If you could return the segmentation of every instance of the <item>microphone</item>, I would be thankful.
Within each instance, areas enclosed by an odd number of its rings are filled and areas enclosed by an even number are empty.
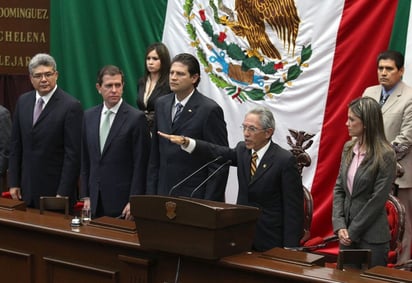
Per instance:
[[[176,184],[170,189],[168,197],[169,196],[171,196],[172,192],[178,187],[180,186],[195,175],[208,166],[213,163],[223,158],[221,157],[223,156],[219,156],[214,159],[208,162],[186,177],[182,180]]]
[[[201,183],[193,190],[190,196],[191,199],[195,193],[208,181],[218,172],[224,167],[230,164],[231,164],[232,161],[231,160],[227,160],[226,162],[221,165],[214,171]]]

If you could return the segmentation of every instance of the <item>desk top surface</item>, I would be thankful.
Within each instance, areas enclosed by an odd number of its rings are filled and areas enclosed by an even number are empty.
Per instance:
[[[52,213],[40,214],[38,210],[28,209],[26,211],[12,210],[4,210],[0,209],[0,225],[3,226],[15,227],[19,229],[30,230],[67,237],[100,242],[112,245],[130,248],[137,250],[145,250],[140,247],[137,233],[131,233],[110,229],[88,225],[75,228],[70,227],[71,218],[67,219],[61,214]],[[361,277],[359,273],[353,272],[346,272],[331,268],[316,266],[310,266],[281,261],[263,256],[262,253],[248,252],[222,258],[215,262],[217,265],[271,275],[275,277],[292,278],[304,281],[327,282],[388,282],[373,278]]]

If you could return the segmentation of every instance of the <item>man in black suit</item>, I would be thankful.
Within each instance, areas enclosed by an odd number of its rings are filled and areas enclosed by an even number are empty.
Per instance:
[[[213,144],[197,139],[158,133],[162,136],[174,143],[181,145],[183,150],[190,152],[195,156],[207,157],[211,158],[222,155],[223,161],[231,159],[232,165],[237,166],[239,188],[237,204],[259,207],[262,213],[257,222],[253,248],[258,251],[264,251],[276,247],[297,247],[303,234],[304,210],[303,186],[295,158],[291,152],[282,148],[271,140],[275,127],[275,120],[269,109],[261,107],[250,110],[246,115],[242,125],[244,137],[244,141],[238,143],[234,149]],[[255,152],[257,157],[251,162]]]
[[[82,139],[81,196],[84,200],[84,208],[91,208],[92,217],[108,216],[115,217],[121,216],[127,219],[131,219],[129,198],[131,195],[144,194],[146,186],[146,171],[150,148],[150,136],[147,122],[143,112],[134,108],[125,102],[122,98],[124,83],[124,73],[116,66],[109,65],[102,68],[98,74],[96,87],[103,99],[103,103],[85,111]]]
[[[10,145],[11,125],[10,112],[4,107],[0,105],[0,161],[0,192],[3,192],[3,187],[4,177],[6,174],[8,166],[9,150]]]
[[[198,92],[196,88],[200,80],[200,65],[196,58],[192,55],[185,53],[177,55],[172,61],[169,78],[170,87],[174,95],[163,96],[158,99],[155,106],[155,122],[154,132],[160,131],[178,135],[185,135],[222,145],[228,146],[226,125],[222,109],[217,103]],[[180,150],[179,146],[175,145],[164,139],[159,139],[158,135],[153,135],[151,153],[149,165],[147,194],[169,195],[173,186],[207,162],[208,158],[195,158]],[[228,172],[227,168],[215,176],[204,187],[196,191],[193,197],[219,201],[224,201],[224,196]],[[217,164],[212,164],[196,174],[184,183],[172,190],[172,195],[191,196],[194,189],[208,177],[209,173],[217,168]]]
[[[35,90],[21,95],[18,100],[13,119],[9,172],[9,183],[11,196],[15,199],[23,199],[29,207],[39,207],[39,196],[69,196],[72,203],[74,203],[76,195],[80,166],[81,131],[83,112],[80,102],[65,92],[57,86],[58,74],[55,61],[49,54],[37,54],[31,60],[28,67],[31,82]]]

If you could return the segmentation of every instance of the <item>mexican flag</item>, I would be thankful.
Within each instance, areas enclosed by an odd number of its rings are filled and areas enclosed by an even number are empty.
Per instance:
[[[243,138],[240,126],[247,111],[259,105],[270,107],[276,119],[276,129],[273,141],[288,149],[297,150],[302,167],[303,184],[311,190],[314,200],[314,213],[311,232],[314,237],[330,234],[331,226],[332,194],[338,171],[342,147],[348,136],[345,124],[347,117],[347,104],[360,95],[367,86],[377,84],[376,59],[379,52],[388,49],[400,50],[406,57],[406,70],[404,80],[412,86],[412,53],[406,52],[411,50],[412,28],[409,19],[411,9],[409,0],[337,0],[333,1],[303,0],[288,1],[278,0],[255,1],[223,0],[118,1],[102,0],[80,0],[64,1],[52,0],[51,34],[52,38],[51,53],[56,57],[60,70],[59,85],[80,98],[86,108],[101,102],[94,88],[96,71],[105,64],[117,64],[124,70],[126,75],[125,99],[131,104],[135,105],[137,79],[143,74],[145,47],[155,41],[162,41],[168,46],[172,56],[182,52],[192,53],[199,59],[202,69],[200,91],[220,104],[224,111],[229,137],[229,143],[233,146]],[[235,202],[237,194],[236,174],[233,169],[227,189],[227,202]],[[251,6],[243,6],[249,1]]]

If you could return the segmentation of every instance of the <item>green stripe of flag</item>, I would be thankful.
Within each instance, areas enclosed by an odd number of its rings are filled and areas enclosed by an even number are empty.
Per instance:
[[[411,2],[410,0],[398,0],[398,5],[394,23],[393,25],[392,32],[389,45],[389,49],[396,50],[404,54],[405,54],[408,29],[409,18]]]

